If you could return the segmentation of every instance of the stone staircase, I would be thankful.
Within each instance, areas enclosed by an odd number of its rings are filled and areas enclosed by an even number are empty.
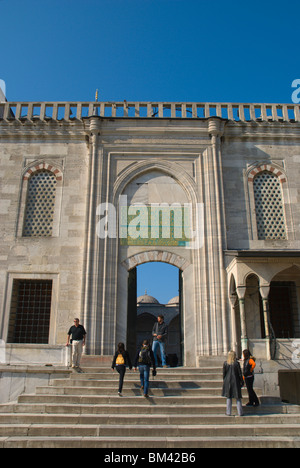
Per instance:
[[[229,417],[225,416],[225,399],[220,397],[222,385],[222,372],[220,367],[159,369],[156,379],[151,378],[150,399],[144,398],[139,387],[139,374],[127,371],[122,398],[118,396],[118,374],[107,367],[83,367],[83,373],[73,372],[68,379],[63,378],[52,380],[49,386],[37,387],[35,394],[22,394],[16,403],[0,405],[0,448],[97,448],[118,449],[123,448],[190,449],[212,447],[226,447],[247,448],[251,447],[282,448],[300,447],[300,407],[286,404],[263,405],[257,409],[245,408],[245,416],[241,418],[236,416]],[[248,401],[245,393],[244,404]]]

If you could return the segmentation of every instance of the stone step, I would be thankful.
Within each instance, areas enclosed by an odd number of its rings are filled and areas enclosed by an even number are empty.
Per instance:
[[[81,365],[84,367],[103,368],[108,367],[112,364],[113,356],[99,356],[85,355],[83,354],[81,361]],[[204,367],[222,367],[225,360],[226,360],[226,356],[222,357],[218,356],[208,356],[206,357],[201,357],[199,361],[199,367],[195,368],[189,368],[192,369],[198,369]],[[180,366],[176,368],[183,370],[188,368]],[[132,359],[135,356],[131,356]]]
[[[147,415],[143,414],[123,415],[118,414],[114,415],[82,414],[59,414],[17,413],[2,413],[0,416],[0,425],[28,425],[32,424],[47,425],[95,425],[146,425],[177,425],[181,426],[190,425],[194,426],[197,425],[202,426],[207,425],[211,426],[234,425],[239,424],[240,426],[245,425],[278,425],[300,425],[300,415],[287,414],[283,415],[279,414],[261,415],[246,415],[242,418],[230,417],[223,415],[199,415],[191,414],[181,415],[173,414]]]
[[[187,415],[191,414],[200,415],[224,415],[225,411],[226,403],[224,399],[222,404],[192,405],[180,405],[160,406],[147,403],[137,405],[125,404],[125,397],[122,404],[78,404],[68,403],[64,402],[60,403],[56,402],[52,403],[19,403],[8,405],[0,409],[1,412],[30,413],[52,414],[83,415],[131,415],[161,415],[162,413],[166,415]],[[261,406],[258,408],[250,408],[244,407],[244,413],[248,415],[257,415],[276,414],[280,415],[293,414],[300,414],[300,408],[297,406],[282,404],[284,405],[273,405]],[[237,414],[235,406],[233,408],[233,415]],[[144,397],[142,403],[146,403]]]
[[[188,373],[182,374],[181,373],[175,374],[171,374],[159,371],[154,380],[189,381],[213,380],[222,380],[222,374],[217,374],[205,373],[196,375]],[[81,379],[86,380],[111,380],[113,377],[118,378],[118,374],[111,371],[102,374],[96,373],[85,373],[73,372],[70,377],[71,380],[77,380]],[[135,380],[135,381],[139,379],[139,374],[132,371],[128,371],[125,378],[128,380]],[[150,380],[153,380],[152,374],[150,374]]]
[[[36,395],[74,395],[87,396],[91,395],[100,396],[112,396],[117,393],[118,387],[117,382],[114,387],[78,387],[80,386],[70,387],[36,387]],[[167,388],[169,387],[161,388],[155,388],[151,385],[148,392],[149,396],[176,396],[180,397],[183,396],[187,397],[202,396],[220,396],[220,387],[214,388]],[[142,392],[140,386],[136,386],[136,388],[132,388],[124,387],[122,393],[123,397],[136,396],[141,396]],[[247,390],[243,389],[242,393],[245,399],[247,396]]]
[[[204,373],[205,374],[222,374],[224,368],[220,367],[204,367],[200,368],[182,367],[166,368],[158,367],[157,370],[158,373],[163,373],[169,375],[175,374],[178,375],[190,374],[194,376],[200,375]],[[87,373],[95,373],[100,374],[113,372],[110,366],[102,367],[93,367],[81,366],[82,372]],[[76,369],[72,369],[73,372],[76,372]]]
[[[0,448],[91,448],[128,449],[170,449],[189,449],[212,448],[300,448],[300,437],[291,437],[279,436],[271,437],[261,436],[253,438],[240,436],[236,437],[166,437],[160,436],[144,438],[128,437],[86,437],[74,436],[68,437],[4,437],[0,438]]]
[[[151,388],[178,388],[185,389],[208,388],[222,388],[223,382],[224,381],[218,380],[185,381],[171,380],[168,379],[163,381],[157,380],[151,380],[150,382]],[[115,378],[108,380],[83,380],[85,379],[72,380],[72,387],[86,387],[103,388],[107,387],[112,388],[118,388],[118,383],[119,379],[115,377]],[[55,379],[50,382],[50,387],[67,387],[71,385],[69,379]],[[123,386],[125,388],[140,388],[140,383],[136,381],[128,380],[126,375]]]
[[[122,437],[125,433],[127,437],[134,437],[145,440],[150,437],[154,437],[159,433],[166,437],[232,437],[232,438],[241,436],[250,438],[255,437],[270,437],[274,436],[278,437],[283,434],[287,437],[299,437],[299,424],[266,425],[262,424],[257,425],[249,424],[236,424],[210,425],[206,424],[202,425],[174,425],[170,424],[156,425],[118,425],[108,424],[98,425],[78,424],[74,426],[62,424],[0,424],[0,437],[19,437],[23,436],[30,437],[69,437],[73,436],[90,437]]]
[[[48,386],[38,386],[34,394],[26,394],[20,395],[17,402],[0,406],[0,447],[29,448],[93,448],[172,448],[231,447],[300,447],[299,425],[300,421],[300,407],[286,404],[265,404],[267,400],[257,392],[263,404],[258,408],[244,408],[245,416],[241,418],[236,416],[236,408],[234,404],[233,417],[225,417],[226,399],[220,397],[223,383],[221,369],[216,367],[197,369],[178,368],[174,369],[159,369],[159,375],[150,382],[149,399],[144,398],[140,389],[139,374],[131,372],[126,373],[122,398],[117,395],[119,375],[108,367],[86,367],[83,372],[73,371],[69,379],[65,377],[53,379]],[[246,389],[243,389],[244,403],[248,401]]]
[[[99,368],[104,367],[108,367],[112,362],[113,356],[105,356],[85,355],[83,354],[81,361],[82,366],[87,366]]]
[[[201,406],[206,405],[216,405],[225,403],[225,399],[219,395],[214,396],[210,395],[199,396],[188,396],[184,395],[178,396],[151,396],[147,399],[140,393],[135,396],[128,396],[121,398],[116,394],[114,395],[76,395],[72,394],[68,395],[35,394],[29,395],[23,395],[19,396],[18,402],[23,403],[47,403],[68,404],[72,404],[76,405],[80,404],[101,405],[117,405],[122,406],[123,404],[136,406],[148,404],[149,406],[158,405],[162,408],[167,405],[168,406],[173,405],[177,406],[190,405],[197,405]]]

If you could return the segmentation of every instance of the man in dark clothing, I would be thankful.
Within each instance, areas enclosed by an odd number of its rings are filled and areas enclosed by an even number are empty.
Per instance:
[[[164,318],[162,315],[158,316],[158,320],[155,324],[153,328],[152,334],[153,338],[153,343],[152,348],[155,359],[156,366],[158,365],[157,356],[157,351],[158,347],[160,348],[160,352],[161,356],[162,364],[163,367],[167,367],[166,360],[166,352],[165,350],[168,331],[168,328],[164,321]]]
[[[75,317],[74,321],[74,325],[70,329],[68,333],[67,342],[66,346],[70,346],[70,339],[72,335],[72,368],[80,368],[80,362],[83,350],[86,340],[86,332],[83,326],[79,324],[79,319]]]

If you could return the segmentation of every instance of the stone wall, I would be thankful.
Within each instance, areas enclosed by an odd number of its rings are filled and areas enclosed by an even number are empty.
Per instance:
[[[55,346],[65,344],[67,332],[75,315],[80,318],[88,333],[86,353],[92,355],[112,355],[116,342],[125,340],[127,324],[128,274],[132,268],[147,261],[164,261],[180,268],[182,272],[184,339],[184,364],[194,366],[202,355],[224,356],[231,347],[248,346],[247,321],[255,331],[251,310],[245,302],[248,275],[257,274],[259,291],[264,305],[264,324],[267,330],[268,292],[272,278],[283,270],[300,265],[297,259],[300,249],[299,171],[300,151],[300,119],[299,106],[257,104],[145,103],[4,103],[0,105],[0,288],[1,339],[7,342],[14,279],[49,279],[53,283],[49,340],[49,361],[58,359]],[[100,239],[96,229],[100,219],[99,206],[110,203],[117,211],[120,195],[127,195],[129,200],[145,204],[167,202],[190,203],[193,215],[193,227],[196,227],[196,208],[202,206],[204,242],[192,248],[176,245],[120,245],[119,239],[108,235]],[[287,235],[287,240],[258,240],[253,195],[253,180],[256,173],[268,171],[278,177],[282,193]],[[42,169],[55,173],[57,184],[52,237],[26,237],[22,236],[28,184],[31,174]],[[263,357],[269,358],[268,340],[257,344],[257,349],[264,347]],[[248,258],[240,256],[246,250]]]

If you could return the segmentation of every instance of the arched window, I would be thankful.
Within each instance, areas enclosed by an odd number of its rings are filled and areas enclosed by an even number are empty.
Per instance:
[[[287,240],[285,218],[283,206],[281,183],[277,176],[267,171],[263,171],[256,175],[253,181],[253,187],[255,203],[255,207],[257,226],[258,240]]]
[[[51,237],[52,235],[54,212],[57,179],[55,174],[51,171],[42,169],[33,173],[28,180],[28,185],[23,234],[24,237]]]

